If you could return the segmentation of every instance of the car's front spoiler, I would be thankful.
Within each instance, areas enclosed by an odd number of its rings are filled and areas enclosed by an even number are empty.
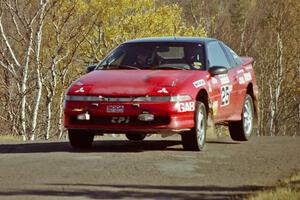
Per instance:
[[[168,134],[178,134],[184,132],[192,130],[188,128],[184,129],[132,129],[128,130],[122,129],[101,129],[101,130],[94,128],[96,129],[90,128],[71,128],[73,129],[80,130],[84,130],[90,132],[91,132],[97,135],[108,134],[119,134],[134,133],[138,133],[157,134],[163,134],[161,135]]]

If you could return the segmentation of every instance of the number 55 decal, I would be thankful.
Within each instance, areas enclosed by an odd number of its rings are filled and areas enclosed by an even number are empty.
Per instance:
[[[231,86],[227,85],[228,86],[222,86],[221,89],[221,106],[227,106],[229,104],[230,98]]]

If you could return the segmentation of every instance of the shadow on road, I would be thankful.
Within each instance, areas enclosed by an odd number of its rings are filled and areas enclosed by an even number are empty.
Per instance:
[[[105,141],[94,141],[92,148],[88,149],[73,149],[69,144],[69,142],[43,142],[31,143],[33,142],[28,143],[10,144],[0,144],[0,153],[39,153],[62,152],[76,152],[80,153],[81,152],[85,153],[90,152],[121,152],[119,153],[150,151],[169,150],[173,150],[178,151],[182,150],[182,146],[175,146],[181,144],[181,141],[167,140],[160,140],[150,141],[152,140],[146,141],[137,142],[114,140],[107,140]]]
[[[231,187],[209,186],[163,186],[141,185],[105,185],[83,184],[47,184],[48,189],[39,189],[35,190],[33,189],[3,192],[0,191],[0,196],[7,196],[11,197],[22,196],[28,196],[51,197],[61,198],[70,197],[79,197],[87,199],[202,199],[206,200],[235,199],[240,199],[254,192],[268,188],[261,186],[249,186]],[[63,190],[57,190],[57,188],[63,188]]]
[[[132,142],[134,141],[111,140],[107,140],[103,141],[99,140],[95,140],[91,149],[74,149],[68,144],[70,143],[66,141],[60,142],[46,141],[34,142],[36,143],[31,142],[14,144],[0,144],[0,153],[39,153],[62,152],[75,152],[79,153],[84,152],[82,153],[93,152],[116,152],[125,153],[132,152],[155,151],[160,151],[164,150],[173,151],[184,151],[180,140],[151,140]],[[235,142],[225,141],[221,141],[214,140],[206,142],[213,144],[240,144]]]

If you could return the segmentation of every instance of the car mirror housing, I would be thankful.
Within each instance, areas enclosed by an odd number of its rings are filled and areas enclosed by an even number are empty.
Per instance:
[[[88,65],[86,68],[86,73],[90,73],[90,72],[94,71],[97,65],[95,64],[91,64],[93,65]]]
[[[213,76],[221,74],[225,74],[229,71],[228,70],[226,67],[222,66],[214,66],[210,68],[209,71],[212,76]]]

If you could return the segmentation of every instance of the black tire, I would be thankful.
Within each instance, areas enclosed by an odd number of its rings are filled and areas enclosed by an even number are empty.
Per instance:
[[[248,141],[253,133],[254,119],[254,109],[252,97],[248,94],[247,93],[244,101],[242,113],[241,115],[242,119],[239,121],[237,121],[229,122],[229,130],[231,138],[236,141]]]
[[[68,134],[69,140],[70,143],[73,148],[79,148],[83,149],[90,148],[92,145],[94,138],[94,134],[83,130],[68,130]]]
[[[129,134],[126,134],[126,138],[131,141],[140,141],[144,140],[147,134],[133,133]]]
[[[181,134],[182,144],[184,149],[186,150],[197,151],[201,151],[204,149],[206,140],[207,117],[206,108],[203,102],[196,102],[195,119],[195,126],[191,131],[187,132]]]

